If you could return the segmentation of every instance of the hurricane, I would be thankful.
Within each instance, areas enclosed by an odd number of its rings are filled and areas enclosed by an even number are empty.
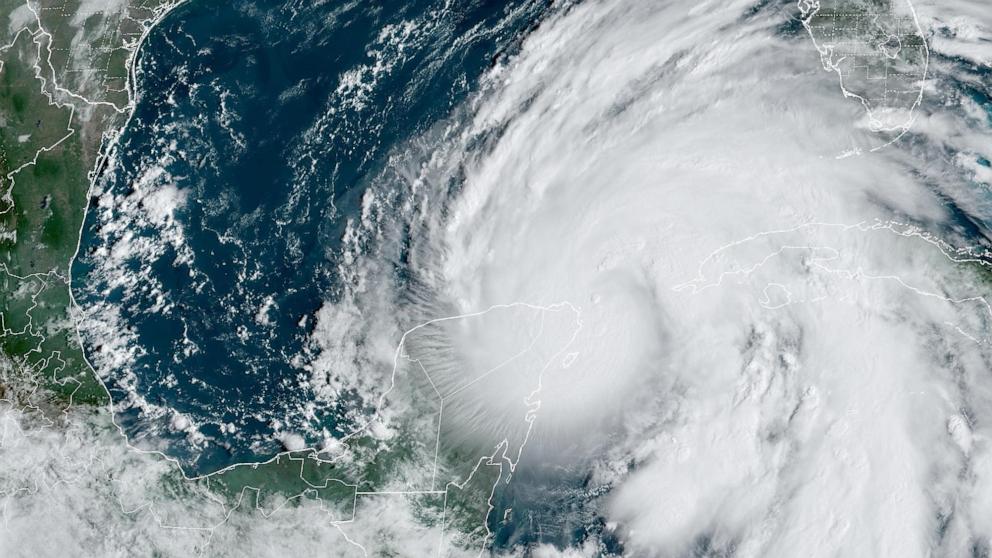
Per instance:
[[[31,424],[31,411],[3,407],[2,469],[0,553],[46,555],[78,543],[86,555],[239,556],[245,555],[593,557],[986,556],[992,553],[992,375],[992,195],[992,9],[969,0],[429,1],[386,3],[241,1],[223,5],[195,0],[179,4],[148,30],[134,61],[134,105],[124,125],[105,136],[71,270],[75,325],[88,362],[110,396],[107,411],[66,411],[69,424]],[[61,535],[45,542],[32,533],[41,525]]]

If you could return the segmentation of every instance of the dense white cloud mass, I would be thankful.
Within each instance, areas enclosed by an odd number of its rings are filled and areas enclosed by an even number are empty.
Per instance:
[[[799,22],[796,4],[737,1],[654,2],[595,0],[564,7],[525,38],[519,54],[492,69],[483,91],[446,122],[398,152],[346,233],[340,273],[351,287],[344,298],[322,308],[314,336],[314,382],[323,377],[328,397],[350,387],[374,397],[389,382],[367,368],[391,361],[400,333],[421,320],[517,303],[575,308],[581,328],[569,329],[544,357],[561,356],[524,395],[540,402],[532,433],[528,420],[491,421],[487,418],[522,411],[516,375],[501,375],[454,408],[453,440],[525,440],[520,466],[539,462],[586,474],[596,511],[630,556],[985,556],[992,552],[992,386],[988,268],[983,262],[992,151],[989,108],[975,93],[992,88],[992,11],[978,2],[918,2],[915,10],[930,50],[924,93],[907,134],[876,152],[896,136],[875,133],[861,103],[845,97]],[[6,534],[0,545],[41,544],[28,533],[42,521],[79,526],[65,536],[99,546],[101,555],[132,554],[134,548],[210,547],[208,554],[284,555],[314,549],[343,553],[386,543],[402,555],[422,556],[425,537],[440,536],[418,525],[408,509],[383,502],[380,524],[347,528],[309,519],[306,506],[263,521],[257,515],[198,507],[194,488],[170,498],[162,488],[167,466],[132,454],[104,436],[90,476],[71,484],[71,467],[28,469],[45,450],[13,451],[6,438],[0,463],[18,481],[39,477],[45,485],[27,494],[4,488]],[[493,320],[489,329],[447,334],[432,341],[466,361],[487,358],[508,339],[532,335],[513,320]],[[224,525],[177,538],[148,522],[192,508],[205,517],[195,526]],[[382,271],[393,263],[401,230],[412,231],[403,247],[411,276],[402,287]],[[595,556],[606,550],[589,539],[571,548],[533,547],[532,556]],[[41,434],[27,448],[68,447]],[[94,525],[123,525],[98,540]],[[16,411],[4,410],[6,424],[20,424]],[[59,500],[54,514],[40,504]]]
[[[990,15],[967,4],[923,7],[919,29],[936,29],[928,81],[914,84],[932,99],[910,109],[917,127],[899,140],[875,133],[862,104],[844,96],[836,75],[825,71],[787,5],[750,11],[749,2],[641,3],[603,1],[577,4],[530,35],[519,58],[493,72],[491,91],[470,108],[469,122],[458,129],[408,183],[432,206],[408,208],[422,228],[415,240],[422,281],[440,306],[462,311],[510,301],[570,302],[580,309],[583,324],[572,365],[544,380],[538,433],[527,450],[540,459],[598,466],[596,482],[614,487],[601,508],[633,555],[874,556],[967,555],[988,548],[987,509],[991,497],[986,436],[989,312],[983,266],[958,247],[985,245],[972,224],[987,216],[988,116],[972,96],[954,89],[964,79],[988,90],[986,48]],[[456,196],[444,198],[451,172],[465,176]],[[962,60],[986,66],[983,75],[960,69]],[[498,404],[499,392],[478,405]]]
[[[440,536],[437,526],[424,526],[410,502],[401,497],[385,496],[361,500],[354,515],[338,516],[317,501],[305,499],[300,505],[282,505],[267,498],[257,501],[251,488],[232,501],[209,489],[205,483],[185,480],[171,462],[126,448],[106,413],[69,413],[66,424],[54,425],[34,412],[23,412],[0,400],[0,461],[4,468],[0,480],[0,556],[160,556],[177,557],[204,556],[281,556],[320,553],[338,556],[358,557],[393,551],[405,556],[436,555]],[[452,544],[445,556],[465,556],[473,554]]]

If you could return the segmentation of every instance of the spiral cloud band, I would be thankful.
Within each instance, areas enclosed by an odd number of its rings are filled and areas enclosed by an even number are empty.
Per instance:
[[[391,147],[339,231],[340,245],[329,257],[339,287],[305,318],[306,343],[291,358],[300,388],[322,410],[348,396],[358,401],[337,433],[292,416],[273,427],[284,450],[306,450],[347,472],[369,460],[347,505],[227,507],[217,504],[208,484],[196,484],[157,455],[129,451],[101,415],[78,420],[74,428],[31,426],[24,412],[5,407],[0,419],[12,435],[0,439],[4,527],[0,555],[34,546],[33,524],[80,524],[76,537],[117,556],[135,548],[234,556],[336,551],[337,555],[698,556],[778,557],[987,556],[992,552],[992,284],[989,263],[992,169],[992,9],[968,0],[670,1],[590,0],[556,3],[508,54],[496,57],[475,90],[441,119]],[[96,367],[138,354],[130,338],[105,341],[108,305],[82,305],[82,336],[102,347]],[[171,212],[158,240],[183,244]],[[280,309],[268,298],[256,320],[264,328]],[[195,422],[163,411],[176,431],[195,431]],[[37,482],[36,462],[54,452],[60,456]],[[483,495],[462,508],[456,494]],[[98,524],[121,527],[100,540]],[[145,211],[136,200],[113,211]],[[190,539],[171,538],[169,529],[184,529]],[[196,203],[170,185],[166,194]],[[471,508],[472,521],[451,518]]]

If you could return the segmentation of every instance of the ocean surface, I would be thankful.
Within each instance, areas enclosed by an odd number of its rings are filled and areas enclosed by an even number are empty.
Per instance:
[[[180,462],[188,475],[205,474],[239,462],[256,461],[353,430],[355,413],[371,404],[358,394],[342,392],[337,398],[316,398],[299,358],[315,324],[314,313],[340,291],[341,242],[348,219],[362,219],[363,192],[397,144],[431,127],[471,94],[485,70],[512,50],[549,7],[541,1],[294,2],[258,0],[218,3],[194,0],[173,11],[149,36],[139,52],[136,108],[96,181],[74,271],[74,294],[85,314],[81,330],[89,359],[112,391],[117,421],[135,446],[160,451]]]
[[[559,2],[238,2],[226,5],[194,0],[169,15],[141,48],[135,116],[110,145],[93,185],[73,286],[86,355],[112,391],[116,419],[132,445],[171,456],[192,476],[314,445],[340,458],[342,477],[368,487],[354,498],[354,521],[314,523],[312,506],[253,530],[255,513],[200,522],[224,528],[187,531],[223,554],[274,545],[273,556],[372,541],[355,554],[432,555],[450,545],[510,554],[597,556],[951,556],[992,554],[987,520],[992,494],[991,300],[988,295],[992,204],[990,13],[972,0],[923,1]],[[125,550],[157,519],[198,514],[201,500],[180,501],[165,463],[109,445],[56,436],[7,453],[20,481],[8,517],[25,532],[67,533],[95,549],[114,536]]]

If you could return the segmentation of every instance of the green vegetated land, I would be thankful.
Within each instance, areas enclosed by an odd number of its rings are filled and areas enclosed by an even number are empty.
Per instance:
[[[9,371],[23,397],[54,399],[54,403],[106,404],[107,395],[84,360],[70,312],[69,270],[85,213],[90,174],[99,156],[104,134],[122,124],[129,102],[127,84],[129,58],[150,20],[173,0],[136,0],[111,11],[76,0],[42,0],[31,3],[32,12],[23,0],[0,0],[0,21],[7,29],[0,54],[0,277],[0,319],[3,325],[0,349],[13,365]]]
[[[89,171],[95,158],[85,156],[80,134],[75,131],[82,126],[71,107],[54,105],[42,90],[42,81],[36,73],[43,48],[39,48],[38,37],[24,29],[0,55],[0,177],[4,196],[0,204],[0,308],[3,321],[2,351],[13,361],[14,371],[26,385],[40,385],[61,400],[94,404],[105,402],[106,394],[84,361],[70,314],[69,264],[76,248],[85,208]]]
[[[4,35],[10,15],[23,1],[0,0],[0,123],[0,349],[10,365],[0,367],[0,397],[61,409],[71,404],[107,405],[108,395],[86,363],[75,330],[69,286],[70,264],[76,249],[88,199],[90,176],[99,156],[104,134],[122,124],[128,102],[126,84],[128,57],[150,18],[171,0],[138,0],[115,15],[96,12],[84,18],[82,29],[72,26],[73,15],[82,5],[76,0],[46,0],[37,5],[42,27],[34,19],[19,31]],[[284,507],[316,500],[335,520],[348,520],[353,513],[359,486],[379,486],[418,453],[401,443],[385,452],[369,437],[357,437],[347,444],[358,462],[344,468],[319,459],[309,451],[284,454],[264,464],[238,466],[198,481],[233,506],[245,509],[254,506],[266,515]],[[484,465],[473,480],[450,494],[449,509],[462,511],[448,516],[447,523],[468,522],[454,527],[470,532],[477,542],[488,511],[488,496],[499,475],[499,466]],[[435,494],[424,497],[423,513],[441,516],[444,499]],[[88,52],[71,52],[74,36],[81,33]],[[69,97],[54,90],[53,83],[84,98]],[[178,469],[171,478],[182,481]]]
[[[326,512],[335,520],[346,520],[351,518],[357,489],[356,485],[347,483],[341,480],[343,472],[334,464],[318,460],[312,452],[296,452],[281,455],[269,462],[258,465],[240,465],[201,480],[211,491],[226,498],[230,504],[239,503],[243,509],[257,509],[267,516],[284,507],[297,505],[309,501],[319,501]]]
[[[918,31],[914,22],[909,14],[899,14],[894,11],[891,0],[839,0],[832,2],[823,2],[808,22],[820,38],[859,42],[873,49],[878,45],[890,45],[891,52],[898,52],[897,58],[907,64],[922,64],[925,60],[925,39]],[[877,63],[886,63],[884,58]]]
[[[45,30],[50,36],[51,67],[57,81],[61,86],[76,92],[85,92],[86,99],[110,103],[123,110],[129,102],[126,86],[129,56],[148,22],[154,19],[156,12],[174,0],[132,0],[124,6],[108,6],[115,11],[105,11],[103,7],[90,5],[77,0],[38,0],[38,12]]]

